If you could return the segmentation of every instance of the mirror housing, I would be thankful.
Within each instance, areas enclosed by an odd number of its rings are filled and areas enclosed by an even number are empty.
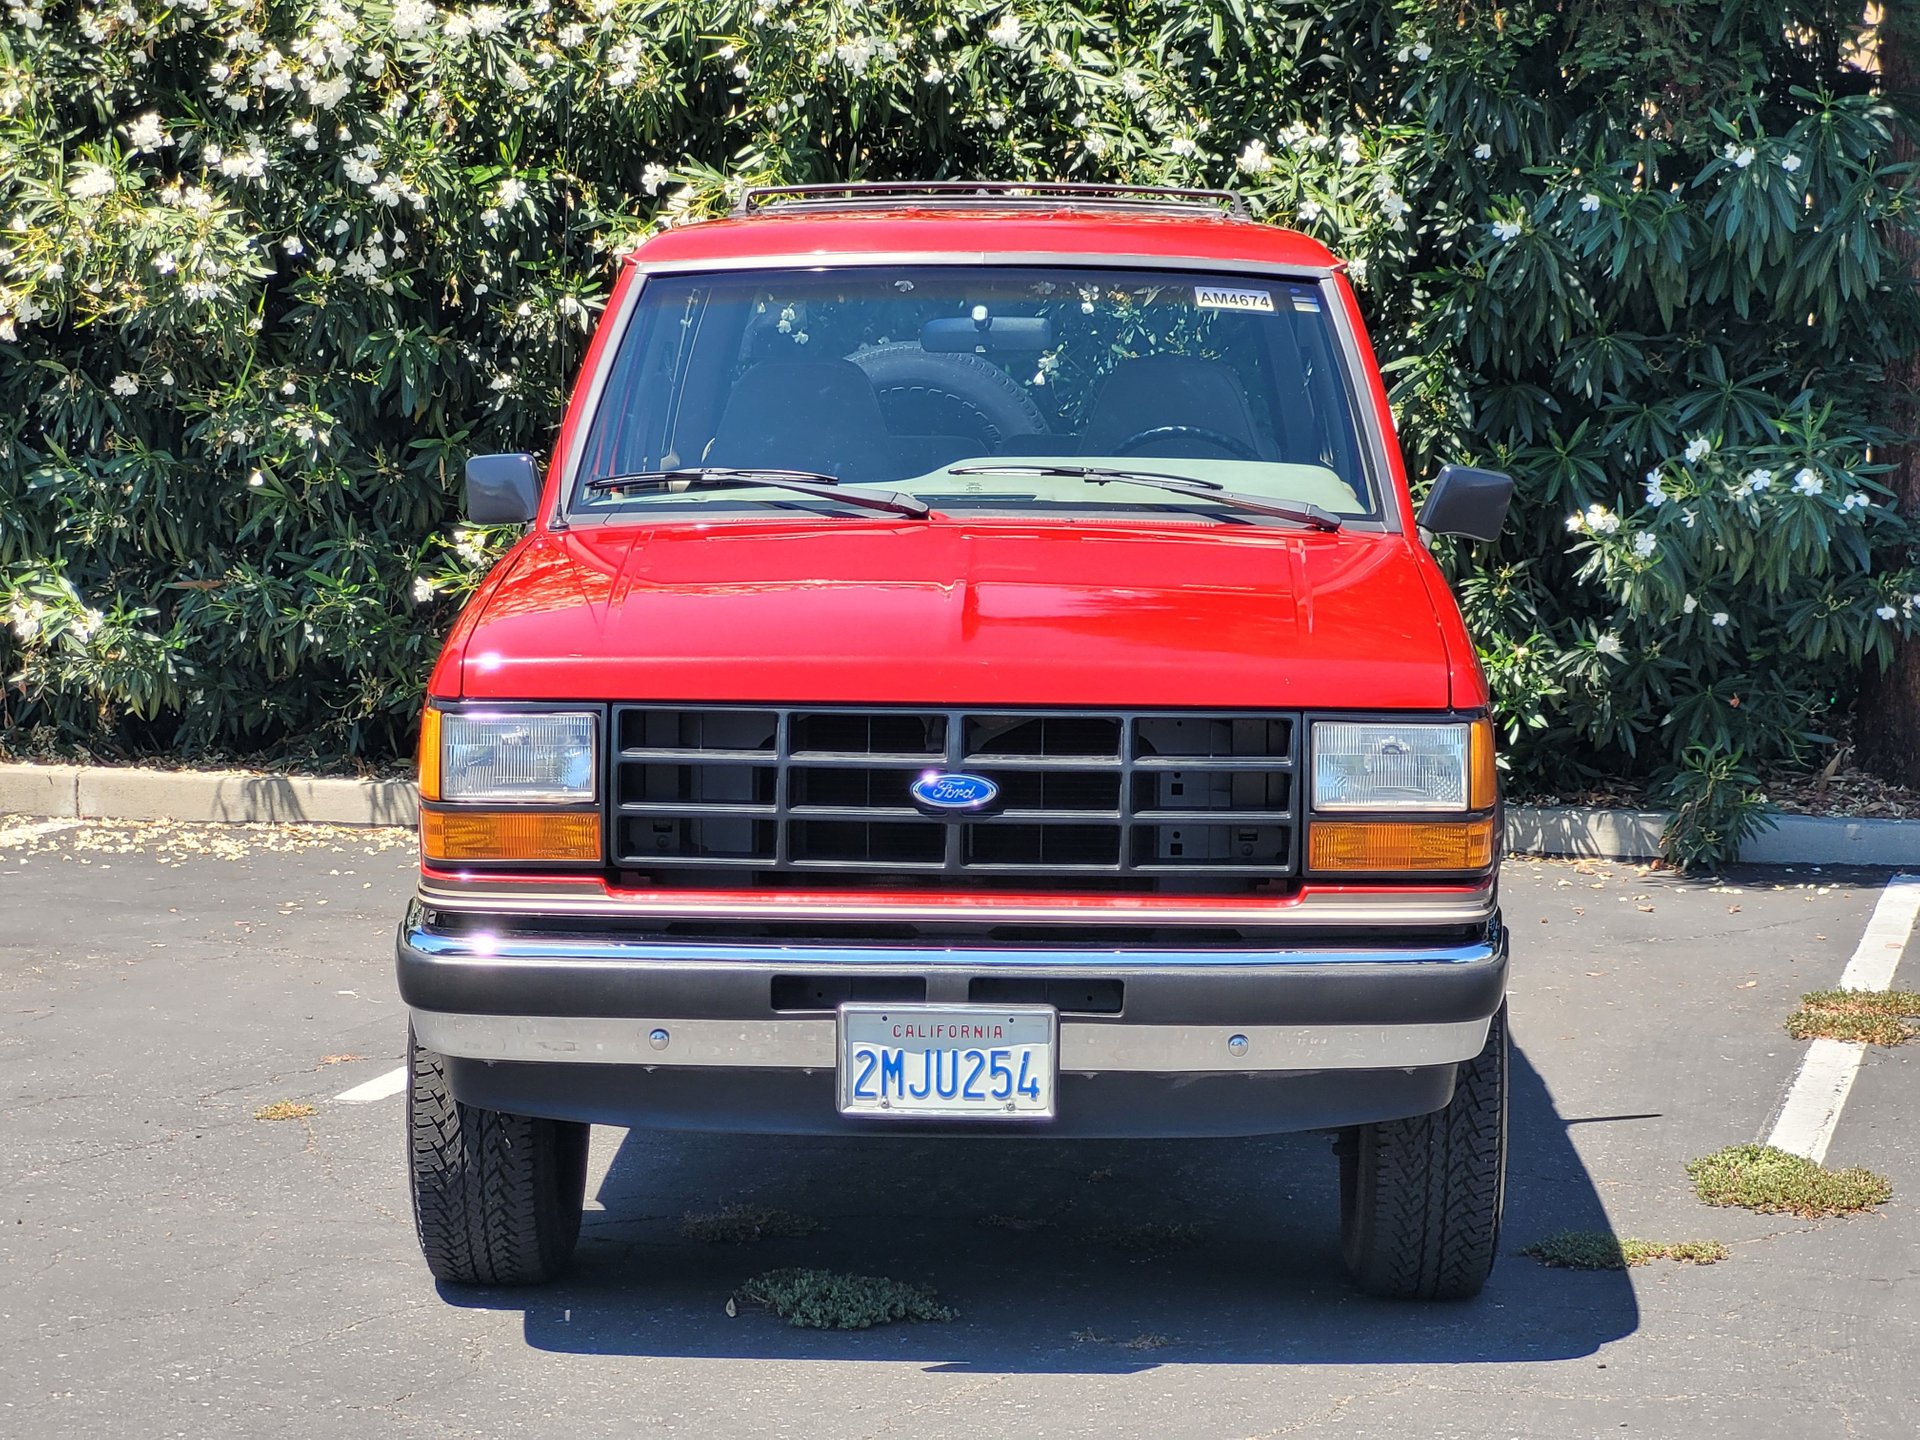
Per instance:
[[[477,524],[527,524],[537,515],[541,491],[541,479],[537,462],[532,455],[517,453],[471,456],[465,464],[466,518]]]
[[[1504,524],[1514,489],[1514,480],[1504,473],[1458,465],[1443,466],[1416,520],[1418,528],[1433,534],[1459,535],[1486,542],[1497,539]]]
[[[981,323],[964,316],[931,318],[921,328],[920,345],[927,353],[1037,352],[1049,349],[1053,344],[1053,328],[1050,320],[1043,317],[995,316]]]

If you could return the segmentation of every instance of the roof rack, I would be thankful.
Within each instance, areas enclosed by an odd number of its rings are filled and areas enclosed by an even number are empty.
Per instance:
[[[838,210],[892,208],[908,205],[918,208],[963,208],[1057,209],[1062,206],[1167,213],[1223,213],[1237,220],[1252,220],[1244,198],[1232,191],[1077,182],[947,181],[907,181],[899,182],[854,182],[753,187],[746,190],[732,212],[739,217],[774,210]]]

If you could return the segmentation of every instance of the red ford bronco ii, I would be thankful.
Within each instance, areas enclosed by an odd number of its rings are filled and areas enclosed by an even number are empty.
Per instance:
[[[530,455],[477,456],[466,472],[473,520],[532,525],[465,608],[432,675],[421,746],[420,887],[398,935],[399,988],[411,1012],[411,1172],[419,1239],[435,1276],[456,1283],[538,1282],[560,1270],[577,1242],[590,1124],[765,1132],[1082,1137],[1234,1136],[1323,1129],[1337,1137],[1346,1263],[1367,1291],[1411,1298],[1473,1295],[1492,1266],[1502,1205],[1507,1093],[1506,940],[1495,898],[1501,814],[1484,675],[1421,532],[1495,536],[1512,488],[1505,476],[1450,466],[1415,516],[1381,380],[1341,265],[1311,238],[1251,222],[1232,195],[1112,187],[965,183],[755,190],[731,217],[660,233],[629,260],[592,344],[544,480]]]

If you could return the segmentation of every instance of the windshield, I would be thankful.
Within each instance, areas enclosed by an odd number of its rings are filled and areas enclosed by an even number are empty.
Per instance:
[[[909,495],[943,512],[1177,513],[1258,525],[1287,522],[1230,498],[1296,502],[1351,521],[1380,518],[1322,290],[1315,282],[1211,273],[1018,266],[855,268],[657,276],[646,280],[591,423],[570,504],[573,517],[637,518],[665,511],[848,511],[833,498],[753,485],[746,470],[773,467]],[[740,484],[592,486],[594,480],[701,467],[741,472]]]

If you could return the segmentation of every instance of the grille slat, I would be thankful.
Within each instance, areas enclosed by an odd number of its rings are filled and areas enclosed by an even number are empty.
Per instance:
[[[611,782],[615,865],[695,882],[687,871],[724,869],[733,885],[746,870],[763,884],[803,883],[806,874],[877,886],[965,888],[968,875],[998,885],[1029,880],[1091,890],[1190,889],[1197,876],[1210,889],[1232,893],[1293,876],[1298,866],[1300,716],[1290,714],[708,707],[630,705],[615,708]],[[1001,787],[996,808],[985,814],[929,815],[913,805],[907,787],[934,768],[985,775]]]

